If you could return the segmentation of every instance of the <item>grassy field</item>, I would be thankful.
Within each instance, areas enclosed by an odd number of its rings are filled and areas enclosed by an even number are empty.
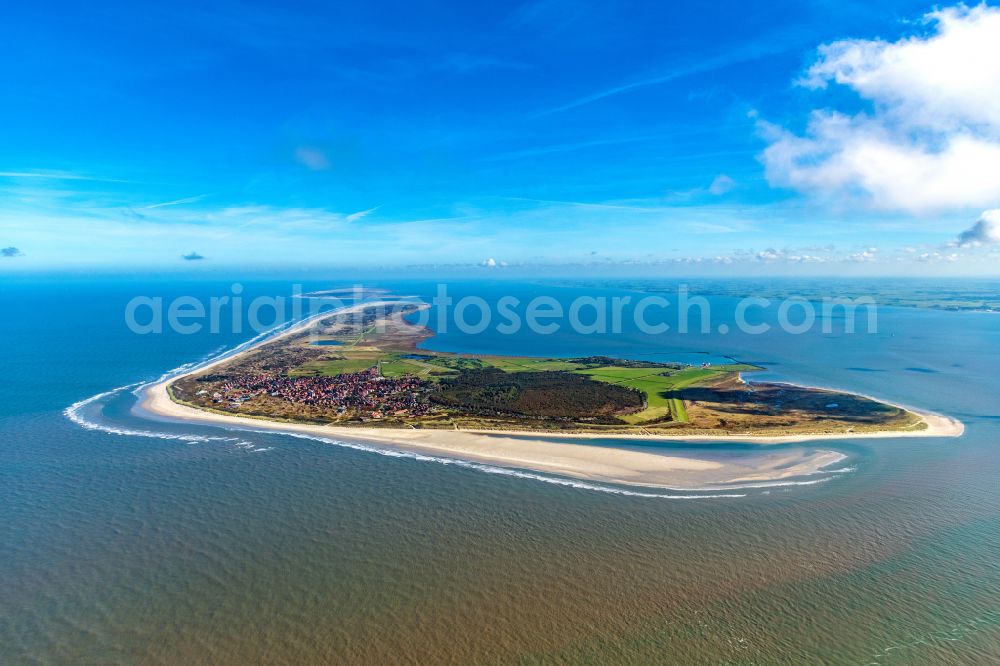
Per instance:
[[[485,357],[481,359],[484,364],[509,372],[527,372],[575,370],[581,368],[581,364],[570,361],[556,359],[540,358],[496,357]]]
[[[492,367],[509,372],[572,371],[584,367],[578,363],[555,359],[533,358],[437,356],[428,354],[383,353],[374,348],[348,347],[339,351],[345,358],[307,363],[293,371],[292,375],[320,375],[329,376],[367,369],[381,361],[382,374],[388,377],[411,375],[431,380],[446,373]]]
[[[714,377],[720,376],[728,370],[721,368],[692,368],[675,371],[667,371],[657,368],[639,368],[603,367],[575,371],[597,380],[639,390],[646,394],[647,408],[635,414],[620,417],[632,425],[662,419],[669,415],[674,422],[688,422],[686,410],[682,400],[677,397],[677,391]]]
[[[404,358],[400,355],[383,359],[381,367],[382,374],[387,377],[398,377],[408,375],[413,375],[425,379],[433,379],[435,374],[450,371],[445,366],[434,363],[427,359]]]
[[[289,372],[289,376],[334,376],[347,373],[353,373],[368,369],[376,364],[378,358],[372,357],[368,358],[357,356],[347,358],[308,362]]]

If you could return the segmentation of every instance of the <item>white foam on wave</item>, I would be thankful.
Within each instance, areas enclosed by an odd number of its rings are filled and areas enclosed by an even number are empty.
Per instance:
[[[148,383],[126,385],[107,391],[77,402],[64,409],[63,414],[71,421],[84,429],[103,432],[114,435],[152,438],[193,443],[222,442],[235,443],[236,446],[257,446],[238,437],[224,437],[187,434],[178,434],[113,426],[90,420],[83,415],[84,408],[103,399],[113,396],[136,386],[148,386]]]
[[[726,489],[754,489],[784,487],[801,486],[809,486],[827,482],[831,480],[831,477],[809,480],[784,480],[768,481],[753,483],[740,483],[722,486]]]
[[[819,473],[830,474],[842,474],[849,473],[853,472],[857,470],[857,466],[849,466],[841,468],[828,470],[819,470],[818,474]]]
[[[133,436],[195,443],[218,442],[231,442],[238,448],[264,450],[271,450],[271,446],[265,449],[257,449],[257,445],[237,437],[224,437],[183,434],[176,434],[111,426],[87,419],[83,414],[83,409],[94,403],[130,389],[137,398],[150,386],[166,381],[178,375],[193,371],[203,366],[214,363],[241,352],[267,338],[280,334],[290,327],[307,320],[285,322],[265,331],[242,343],[230,348],[220,347],[199,360],[186,363],[172,369],[152,380],[124,385],[79,401],[64,409],[63,413],[71,421],[83,428],[121,436]]]

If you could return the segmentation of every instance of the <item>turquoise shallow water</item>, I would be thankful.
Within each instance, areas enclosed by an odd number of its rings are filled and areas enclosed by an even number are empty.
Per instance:
[[[232,347],[250,334],[134,335],[123,324],[124,304],[134,295],[229,294],[230,282],[56,280],[6,284],[1,296],[0,342],[5,356],[0,412],[0,661],[7,663],[294,663],[330,661],[492,663],[496,662],[855,663],[982,663],[1000,658],[1000,502],[997,497],[1000,320],[990,315],[882,308],[876,335],[675,335],[476,335],[442,332],[427,343],[432,349],[570,356],[595,353],[688,360],[703,352],[766,364],[770,378],[849,389],[957,416],[968,426],[959,440],[903,439],[823,443],[848,454],[851,470],[818,485],[761,489],[738,498],[680,501],[608,493],[282,436],[153,422],[133,416],[129,390],[82,410],[90,420],[125,434],[82,428],[62,415],[66,406],[116,387],[153,379],[168,370]],[[580,292],[528,284],[453,284],[455,296],[547,293],[565,301]],[[245,294],[288,294],[286,282],[247,282]],[[746,455],[753,447],[730,445],[712,455]],[[723,320],[736,301],[711,299]],[[404,293],[430,293],[431,285],[398,285]]]

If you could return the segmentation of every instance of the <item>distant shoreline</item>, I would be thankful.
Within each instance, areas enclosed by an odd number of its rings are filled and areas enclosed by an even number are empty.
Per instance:
[[[191,422],[301,434],[310,436],[366,442],[421,453],[594,481],[679,490],[718,490],[748,483],[778,483],[786,479],[819,473],[845,456],[835,451],[769,451],[762,447],[755,465],[596,445],[593,440],[614,440],[642,442],[743,442],[763,444],[798,443],[829,440],[922,437],[958,437],[965,430],[962,423],[953,418],[895,405],[917,415],[927,427],[921,430],[775,435],[733,434],[683,434],[577,433],[506,430],[457,430],[323,425],[281,421],[205,410],[175,401],[167,388],[172,382],[236,359],[262,345],[300,332],[318,318],[332,314],[326,311],[310,317],[237,353],[225,355],[184,373],[152,384],[143,391],[139,406],[153,415]],[[391,304],[391,300],[357,304],[335,311],[340,314]]]

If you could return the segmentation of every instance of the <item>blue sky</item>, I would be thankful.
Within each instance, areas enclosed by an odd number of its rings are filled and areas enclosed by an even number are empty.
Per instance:
[[[1000,26],[989,6],[924,19],[934,7],[918,2],[827,2],[601,3],[542,0],[510,3],[226,3],[17,3],[7,8],[0,30],[0,249],[0,270],[67,267],[340,266],[470,265],[646,267],[655,272],[934,273],[996,274],[998,229],[988,213],[1000,206],[1000,187],[989,178],[955,185],[943,175],[994,167],[1000,117],[974,115],[984,93],[1000,99],[1000,82],[991,69],[961,86],[926,85],[886,61],[922,64],[928,51],[947,67],[970,68],[993,56],[988,41],[962,38],[959,29],[989,36]],[[971,151],[948,151],[962,136],[978,140]],[[843,67],[865,57],[865,77]],[[886,162],[868,159],[877,138]],[[910,164],[925,158],[925,168],[907,176]],[[956,81],[955,72],[941,71],[941,81]]]

